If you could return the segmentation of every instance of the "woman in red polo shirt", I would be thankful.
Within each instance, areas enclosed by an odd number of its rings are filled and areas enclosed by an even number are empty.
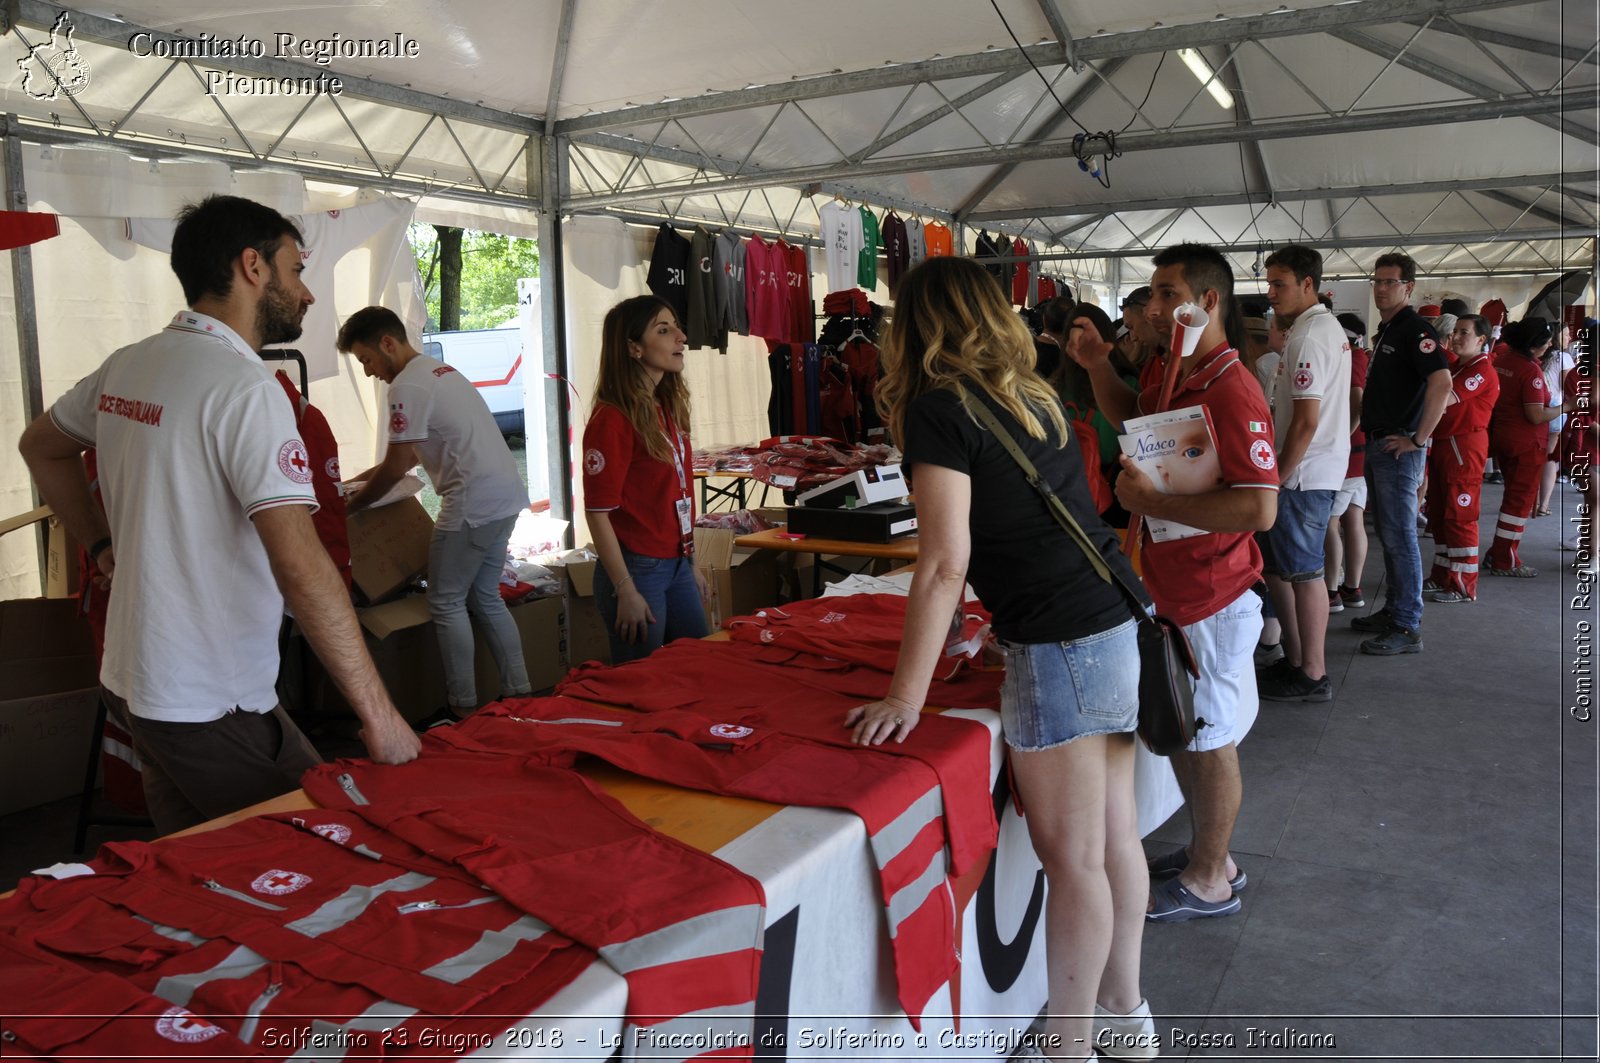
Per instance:
[[[1538,576],[1538,570],[1520,561],[1519,547],[1524,529],[1535,505],[1540,473],[1545,462],[1549,423],[1567,411],[1565,405],[1547,406],[1547,391],[1540,359],[1552,342],[1552,328],[1544,318],[1532,317],[1509,325],[1501,335],[1506,347],[1494,364],[1502,386],[1490,420],[1490,450],[1504,478],[1504,491],[1494,540],[1483,566],[1483,574],[1527,578]]]
[[[706,635],[704,578],[693,565],[694,508],[689,434],[689,391],[682,377],[686,337],[670,304],[655,296],[638,296],[615,305],[605,316],[595,401],[584,435],[583,476],[586,514],[600,562],[595,577],[595,600],[609,632],[613,663],[645,657],[668,640]]]

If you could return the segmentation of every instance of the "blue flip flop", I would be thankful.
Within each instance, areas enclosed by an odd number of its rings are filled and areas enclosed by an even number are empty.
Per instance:
[[[1149,872],[1152,879],[1166,879],[1180,874],[1190,863],[1187,848],[1181,847],[1176,850],[1148,861]],[[1248,884],[1247,873],[1240,867],[1237,874],[1228,884],[1234,893],[1240,893]]]
[[[1233,915],[1241,909],[1243,902],[1234,894],[1224,901],[1212,902],[1203,900],[1184,887],[1176,876],[1152,882],[1151,895],[1155,902],[1155,906],[1146,913],[1148,922],[1174,922]]]

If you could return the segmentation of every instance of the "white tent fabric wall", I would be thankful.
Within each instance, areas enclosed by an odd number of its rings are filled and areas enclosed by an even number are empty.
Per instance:
[[[30,209],[61,214],[61,235],[32,246],[43,394],[46,407],[102,361],[111,351],[159,330],[185,302],[166,255],[134,243],[126,237],[126,216],[171,217],[182,205],[219,192],[249,196],[291,215],[354,206],[355,195],[308,188],[298,175],[230,172],[225,164],[164,163],[155,166],[109,151],[29,147],[23,152]],[[398,258],[392,230],[344,255],[335,267],[333,291],[313,292],[319,301],[301,343],[322,343],[331,349],[338,322],[362,306],[377,302],[395,309],[413,332],[420,333],[424,315],[410,253]],[[347,476],[372,464],[383,422],[380,391],[353,360],[340,356],[334,363],[335,375],[313,383],[311,399],[325,413],[338,443]],[[3,359],[7,394],[19,398],[0,405],[0,433],[13,456],[0,465],[0,513],[11,515],[30,508],[28,472],[13,448],[26,423],[15,356]],[[38,591],[37,556],[31,536],[21,533],[0,538],[0,597],[28,596]],[[7,260],[0,323],[5,348],[14,349],[15,315]],[[399,223],[399,248],[404,248],[404,221]]]

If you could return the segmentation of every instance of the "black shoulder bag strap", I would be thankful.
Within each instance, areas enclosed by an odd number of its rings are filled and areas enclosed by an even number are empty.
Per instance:
[[[1146,608],[1132,588],[1108,564],[1064,503],[1022,450],[1010,433],[1005,430],[988,406],[980,399],[973,398],[968,404],[985,427],[989,430],[1022,470],[1029,484],[1040,494],[1056,521],[1085,554],[1098,576],[1119,589],[1135,618],[1143,623],[1150,618]]]

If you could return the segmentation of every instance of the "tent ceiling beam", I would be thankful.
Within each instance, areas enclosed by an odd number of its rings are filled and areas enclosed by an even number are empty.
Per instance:
[[[547,137],[554,135],[555,117],[557,112],[566,63],[573,33],[573,25],[576,0],[563,0],[559,18],[558,31],[546,101],[546,113],[543,123],[543,135]]]
[[[1059,44],[1062,58],[1075,71],[1079,69],[1082,61],[1077,55],[1074,37],[1058,5],[1057,0],[1037,0],[1038,4]]]
[[[1037,144],[1047,142],[1059,127],[1069,120],[1071,112],[1076,112],[1090,100],[1104,83],[1127,61],[1123,58],[1113,58],[1097,69],[1091,67],[1096,76],[1086,82],[1053,114],[1048,117],[1024,143]],[[954,212],[955,218],[962,221],[1014,172],[1017,164],[1007,163],[996,168],[963,202]]]
[[[722,113],[782,102],[824,97],[945,79],[1028,71],[1030,61],[1041,66],[1061,65],[1059,42],[1015,48],[996,48],[980,53],[891,65],[594,113],[557,121],[556,132],[567,134],[638,124],[667,118]],[[1254,17],[1226,19],[1088,37],[1074,42],[1075,56],[1081,63],[1174,50],[1331,31],[1341,27],[1392,23],[1396,21],[1524,5],[1537,0],[1387,0],[1383,3],[1339,3]]]
[[[676,149],[647,145],[630,137],[608,133],[580,134],[569,139],[573,144],[635,157],[644,156],[713,173],[736,175],[746,171],[743,163],[736,163],[729,159]],[[921,202],[873,193],[869,195],[859,189],[833,182],[815,182],[815,189],[808,185],[805,191],[826,196],[838,195],[843,198],[863,201],[949,222],[954,220],[951,212]],[[585,197],[574,197],[572,209],[586,209]],[[633,198],[637,203],[653,198],[648,191]],[[770,185],[786,183],[781,181],[765,182]]]
[[[975,101],[1000,89],[1022,76],[1022,72],[1006,72],[996,76],[952,100],[948,101],[924,115],[880,136],[850,157],[851,163],[858,163],[890,146],[901,141]]]
[[[1392,248],[1404,250],[1406,246],[1427,247],[1443,244],[1464,244],[1545,241],[1568,241],[1593,245],[1594,239],[1591,235],[1576,240],[1569,231],[1558,228],[1521,230],[1514,232],[1492,229],[1467,232],[1388,234],[1349,237],[1340,242],[1343,248]],[[1076,261],[1106,258],[1136,258],[1150,253],[1149,247],[1081,249],[1077,251],[1044,253],[1033,257],[1047,261]],[[1260,248],[1255,241],[1218,246],[1218,250],[1226,253],[1253,254]]]
[[[1490,101],[1505,97],[1496,88],[1437,63],[1395,47],[1375,37],[1353,30],[1335,31],[1333,36],[1363,50],[1386,58],[1412,71],[1483,100]],[[1593,145],[1600,144],[1600,136],[1595,129],[1589,128],[1560,114],[1544,114],[1529,116],[1536,122]]]
[[[1472,191],[1521,187],[1556,188],[1573,185],[1591,185],[1600,180],[1600,169],[1568,173],[1551,173],[1521,177],[1498,177],[1469,180],[1449,180],[1398,185],[1392,184],[1298,190],[1277,189],[1274,200],[1279,207],[1286,203],[1325,200],[1355,199],[1370,196],[1424,194],[1456,190]],[[1231,192],[1187,197],[1165,197],[1131,201],[1096,204],[1087,212],[1083,203],[1035,207],[1016,210],[975,211],[965,219],[972,222],[1030,217],[1071,217],[1097,218],[1111,213],[1166,209],[1174,206],[1201,207],[1238,205],[1250,201],[1242,193]]]
[[[393,105],[410,110],[443,115],[478,124],[532,134],[540,133],[543,123],[531,117],[482,106],[471,101],[425,93],[373,79],[345,75],[343,93],[351,98]],[[193,42],[191,38],[69,8],[77,38],[122,48],[134,34],[149,33],[152,41]],[[225,59],[226,69],[265,77],[299,79],[337,72],[328,68],[285,60],[239,56]],[[6,0],[6,11],[15,23],[48,29],[53,24],[63,8],[37,0]],[[9,30],[10,25],[2,25],[0,31]]]
[[[1434,22],[1430,29],[1476,40],[1484,44],[1513,49],[1539,55],[1554,55],[1570,62],[1582,62],[1592,64],[1597,62],[1594,50],[1564,43],[1560,41],[1542,41],[1501,31],[1473,25],[1464,25],[1453,19],[1442,19]],[[1405,19],[1411,23],[1419,26],[1425,19]]]
[[[1131,135],[1117,142],[1122,152],[1177,148],[1361,132],[1549,114],[1590,105],[1590,92],[1575,91],[1537,96],[1449,105],[1434,105],[1367,112],[1332,119],[1321,116],[1265,122],[1244,128],[1233,126],[1196,128]],[[702,194],[776,185],[801,185],[842,177],[865,178],[931,170],[971,168],[1007,163],[1061,160],[1070,153],[1066,142],[1021,145],[1005,149],[982,149],[923,154],[870,161],[857,165],[826,164],[767,171],[758,175],[742,175],[673,187],[673,193]],[[593,209],[653,199],[659,190],[623,191],[575,198],[574,206]]]
[[[271,158],[255,160],[260,169],[295,173],[310,179],[372,188],[410,197],[433,195],[503,207],[508,205],[536,208],[540,205],[533,197],[507,192],[489,192],[417,179],[380,174],[328,164],[314,164],[295,159]],[[252,161],[240,151],[163,144],[154,141],[125,136],[114,141],[135,156],[161,160],[188,161],[226,161],[242,163]],[[26,122],[13,115],[6,117],[0,136],[35,143],[68,146],[104,146],[106,139],[85,131]]]
[[[1560,211],[1539,205],[1536,199],[1526,199],[1498,189],[1482,191],[1480,194],[1495,201],[1515,208],[1542,220],[1565,226],[1586,226],[1586,221],[1572,217]]]

